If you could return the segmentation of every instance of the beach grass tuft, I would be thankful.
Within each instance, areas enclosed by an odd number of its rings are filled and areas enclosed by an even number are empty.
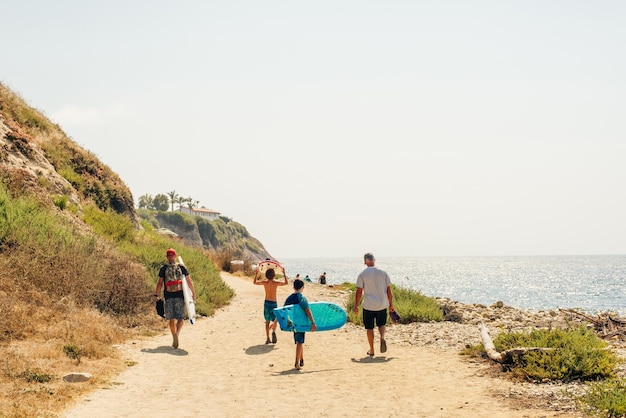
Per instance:
[[[400,323],[424,322],[439,321],[443,320],[443,312],[435,298],[429,297],[424,295],[419,291],[403,288],[393,284],[391,285],[395,310],[398,312],[401,318]],[[352,322],[362,326],[362,319],[360,315],[355,315],[353,311],[355,298],[356,286],[350,283],[345,283],[341,285],[350,290],[351,294],[348,300],[346,308],[348,315],[348,321]],[[387,323],[391,323],[389,316]]]

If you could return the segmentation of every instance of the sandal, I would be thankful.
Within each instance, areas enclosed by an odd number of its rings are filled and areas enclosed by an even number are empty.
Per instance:
[[[367,355],[371,357],[375,356],[374,355],[374,353],[370,353],[370,351],[367,351]]]

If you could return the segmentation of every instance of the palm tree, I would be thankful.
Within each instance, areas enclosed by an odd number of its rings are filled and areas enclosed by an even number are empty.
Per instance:
[[[166,194],[169,196],[171,204],[171,210],[173,213],[174,209],[174,203],[176,203],[179,196],[175,191],[176,190],[174,190]]]
[[[175,202],[178,204],[179,208],[179,212],[181,212],[181,210],[184,205],[187,201],[187,198],[181,197],[183,196],[178,195]]]

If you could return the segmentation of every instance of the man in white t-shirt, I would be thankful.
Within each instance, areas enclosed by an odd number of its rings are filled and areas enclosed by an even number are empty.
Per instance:
[[[377,326],[380,334],[380,352],[384,354],[387,350],[386,342],[384,338],[385,334],[385,328],[387,317],[387,308],[394,312],[390,278],[386,272],[375,267],[375,257],[370,253],[364,254],[364,262],[367,268],[360,273],[356,283],[357,288],[355,298],[354,313],[358,315],[359,304],[363,298],[363,321],[366,332],[369,345],[369,349],[367,353],[370,357],[374,357],[374,326]]]

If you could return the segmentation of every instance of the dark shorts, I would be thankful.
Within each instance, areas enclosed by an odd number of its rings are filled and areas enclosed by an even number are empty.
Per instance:
[[[265,300],[264,305],[264,317],[266,321],[274,321],[276,318],[275,314],[273,310],[273,309],[278,307],[277,303],[278,302],[274,301]]]
[[[382,310],[378,311],[370,311],[363,308],[363,322],[366,329],[374,329],[375,325],[379,327],[386,325],[387,315],[387,309]]]
[[[305,332],[294,332],[294,343],[304,343],[305,341]]]
[[[172,319],[183,320],[186,318],[185,311],[184,298],[171,298],[165,300],[165,318],[169,320]]]

